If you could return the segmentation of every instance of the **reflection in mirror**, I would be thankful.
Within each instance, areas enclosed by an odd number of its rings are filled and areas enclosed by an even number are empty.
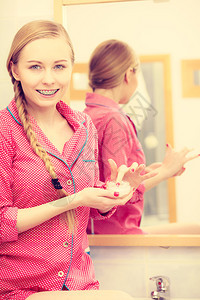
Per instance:
[[[137,28],[134,24],[135,21],[125,17],[129,9],[137,9],[137,3],[110,3],[106,4],[85,5],[64,7],[63,16],[63,21],[69,33],[75,47],[76,61],[80,66],[80,74],[77,75],[77,65],[75,64],[75,69],[72,76],[73,86],[70,97],[72,100],[74,94],[76,100],[70,102],[71,107],[80,110],[84,110],[84,104],[85,94],[81,92],[82,88],[79,87],[78,90],[74,87],[77,76],[81,79],[80,86],[87,84],[81,75],[83,71],[83,63],[87,63],[92,52],[99,42],[113,37],[119,39],[126,39],[130,45],[134,48],[134,40],[138,33]],[[134,106],[134,114],[136,118],[133,120],[137,128],[139,140],[142,144],[148,165],[154,162],[163,160],[166,148],[166,143],[170,143],[173,147],[171,96],[170,92],[171,88],[170,75],[170,58],[166,55],[155,57],[149,56],[150,62],[147,56],[143,60],[141,56],[141,71],[143,79],[145,83],[142,90],[139,90],[140,94],[136,92],[132,99],[137,103]],[[142,219],[142,226],[147,226],[176,221],[176,205],[174,183],[172,178],[170,182],[164,181],[156,187],[145,193],[145,204],[144,213]],[[134,103],[131,101],[123,107],[124,111],[129,114],[130,107]],[[83,34],[78,34],[78,29],[76,20],[78,17]],[[129,27],[133,26],[132,35],[124,29]],[[149,103],[149,107],[144,110],[145,102]],[[91,15],[94,21],[91,28]],[[137,113],[136,106],[141,106]],[[117,24],[114,20],[120,20]],[[159,144],[155,147],[155,141]],[[168,87],[168,94],[165,93]],[[167,106],[167,112],[164,110]],[[142,97],[138,98],[141,93]],[[110,14],[112,9],[112,17]],[[104,18],[100,18],[103,14]],[[169,187],[172,190],[168,191]],[[106,27],[110,33],[107,32]]]
[[[169,77],[170,61],[168,55],[152,56],[141,57],[141,70],[139,80],[139,87],[127,105],[123,105],[122,108],[133,120],[138,132],[139,139],[143,146],[148,166],[152,163],[162,161],[164,157],[166,148],[166,142],[173,145],[172,122],[171,107],[170,82]],[[176,221],[175,196],[174,183],[172,178],[170,182],[164,181],[155,188],[145,193],[144,212],[141,225],[147,226]],[[80,75],[84,72],[83,61],[78,61],[74,67],[74,71],[72,75],[71,91],[70,96],[71,99],[70,104],[72,108],[85,110],[84,101],[86,92],[88,89],[87,82]],[[77,61],[82,55],[81,51],[84,51],[89,59],[90,54],[86,46],[78,48]],[[80,85],[77,83],[78,88],[75,87],[75,79],[81,79]],[[73,29],[72,23],[67,30]],[[76,38],[71,32],[72,40]],[[166,105],[168,109],[167,116],[165,109]],[[165,93],[168,87],[168,94]],[[143,80],[144,84],[140,84]],[[169,187],[172,190],[168,191]]]
[[[164,91],[167,84],[164,79],[164,75],[166,71],[166,64],[165,60],[169,57],[165,56],[161,56],[145,57],[145,62],[141,62],[141,70],[138,75],[138,87],[128,103],[121,106],[122,110],[132,119],[137,129],[139,139],[146,155],[146,165],[149,165],[154,162],[162,161],[165,154],[166,129],[165,106],[165,101],[168,101],[168,107],[169,105],[169,99],[165,99]],[[144,213],[142,219],[141,226],[150,226],[155,224],[168,223],[169,219],[169,204],[168,185],[166,180],[144,194]],[[85,108],[84,101],[85,95],[87,91],[91,91],[88,86],[87,64],[77,63],[74,67],[71,84],[70,94],[71,100],[70,105],[76,109],[82,110]],[[171,219],[174,217],[175,211],[171,213]],[[150,60],[154,59],[154,61],[147,62],[148,58]],[[140,57],[142,61],[144,58]],[[78,100],[78,103],[74,100]]]
[[[171,115],[165,116],[165,106],[167,101],[168,110],[170,106],[170,98],[165,96],[164,92],[169,84],[167,81],[167,71],[169,68],[169,57],[166,55],[153,56],[144,56],[140,58],[141,62],[141,70],[138,75],[138,88],[127,104],[122,105],[122,108],[133,121],[137,129],[139,139],[146,153],[147,165],[148,165],[156,161],[162,161],[165,154],[165,143],[166,139],[172,141],[171,135],[166,133],[166,126],[170,129],[170,125],[167,120],[171,120]],[[165,180],[156,187],[145,193],[145,197],[144,214],[142,220],[142,226],[148,226],[156,224],[167,223],[169,221],[175,221],[175,214],[174,203],[171,203],[169,195],[168,188],[170,189],[171,199],[174,199],[173,180],[168,183]],[[70,105],[76,109],[83,110],[85,107],[84,100],[86,92],[91,91],[88,86],[88,80],[85,79],[88,77],[88,68],[86,63],[75,63],[71,84],[70,95],[71,100]]]
[[[198,46],[189,47],[190,44],[195,44],[196,39],[194,34],[189,34],[190,43],[185,46],[185,34],[182,34],[182,25],[186,23],[181,20],[191,20],[192,12],[188,12],[187,1],[181,1],[181,3],[173,1],[165,4],[158,4],[148,1],[133,1],[121,3],[123,7],[120,6],[120,15],[116,16],[117,6],[113,3],[107,4],[106,10],[104,14],[100,13],[101,9],[99,5],[89,5],[67,6],[71,2],[62,0],[64,5],[63,10],[63,15],[64,23],[68,30],[75,48],[77,62],[84,62],[88,61],[89,55],[96,45],[103,40],[111,37],[120,38],[126,41],[130,44],[133,43],[133,47],[139,49],[139,53],[156,53],[168,53],[172,54],[173,60],[173,64],[175,95],[177,102],[177,92],[180,87],[179,76],[180,72],[179,67],[181,58],[188,57],[188,54],[194,57],[194,53],[198,53]],[[188,219],[188,214],[184,214],[184,209],[188,210],[188,206],[184,200],[187,193],[188,179],[187,175],[181,181],[186,184],[182,190],[178,184],[179,206],[179,218],[182,220]],[[55,10],[56,21],[62,21],[62,11]],[[150,140],[150,144],[156,144],[155,138],[151,136],[146,138],[147,148]],[[180,139],[181,135],[176,135],[176,143],[183,146],[185,139]],[[193,29],[193,23],[186,24],[187,28],[187,32],[196,32]],[[168,81],[168,85],[165,90],[164,94],[167,98],[170,94],[170,86]],[[170,111],[170,105],[165,104],[165,113],[167,116]],[[170,129],[166,128],[166,136],[170,136],[169,131],[173,129],[169,119]],[[199,195],[198,191],[195,192],[196,197],[190,199],[192,202]],[[87,37],[79,33],[81,27],[81,31],[87,33]],[[101,31],[96,29],[96,24],[100,24]],[[121,30],[122,24],[126,24],[125,29]],[[77,25],[77,19],[81,25],[80,28]],[[169,195],[170,201],[175,199]],[[142,239],[139,245],[144,245]],[[178,111],[180,113],[180,106],[183,102],[180,103]],[[115,21],[112,22],[111,17],[112,15]],[[197,181],[194,176],[192,182]],[[175,211],[175,202],[174,205],[172,210]],[[98,14],[95,16],[95,9]],[[89,29],[86,28],[89,22]],[[79,0],[79,4],[84,2]],[[83,105],[79,102],[78,106]],[[185,240],[191,240],[189,237]],[[177,11],[182,12],[180,15]],[[195,210],[193,213],[196,217]],[[180,117],[180,125],[182,121]],[[180,38],[177,40],[177,35]],[[194,49],[193,54],[191,49]],[[128,13],[126,9],[128,6]],[[187,17],[185,19],[185,12]],[[179,113],[179,117],[182,115]]]

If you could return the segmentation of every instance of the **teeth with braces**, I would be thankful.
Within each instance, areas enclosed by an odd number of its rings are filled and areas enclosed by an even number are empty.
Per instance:
[[[45,95],[51,95],[55,94],[58,90],[58,89],[54,90],[37,90],[40,94]]]

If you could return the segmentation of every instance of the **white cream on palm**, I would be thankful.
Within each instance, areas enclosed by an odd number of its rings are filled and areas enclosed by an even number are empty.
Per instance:
[[[116,184],[116,182],[112,181],[106,183],[106,189],[114,192],[118,192],[119,193],[119,197],[123,197],[125,195],[129,194],[130,190],[131,192],[131,187],[129,183],[124,181],[121,182],[120,185]]]

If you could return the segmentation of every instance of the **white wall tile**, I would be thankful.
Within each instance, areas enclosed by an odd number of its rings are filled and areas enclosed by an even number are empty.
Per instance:
[[[183,261],[192,261],[196,260],[200,261],[200,251],[199,247],[172,247],[168,248],[158,247],[150,247],[152,248],[148,248],[148,257],[149,261],[158,261],[162,260],[167,261],[165,260],[172,261],[176,260]]]
[[[170,292],[172,298],[200,299],[200,287],[199,283],[200,273],[200,247],[172,247],[168,249],[157,247],[91,247],[91,256],[93,260],[95,268],[95,273],[97,278],[100,282],[101,289],[107,289],[111,288],[116,289],[120,289],[130,294],[134,297],[149,297],[152,290],[155,290],[155,283],[149,280],[150,277],[157,276],[167,276],[170,280]]]
[[[101,289],[110,289],[126,291],[126,292],[135,297],[146,297],[145,278],[144,279],[145,265],[142,263],[127,263],[129,262],[123,263],[114,263],[106,261],[105,263],[99,262],[94,262],[95,270],[96,277],[100,282]]]
[[[139,260],[144,261],[145,257],[145,248],[143,247],[96,247],[92,247],[91,250],[91,256],[93,259],[94,260],[102,260],[105,262],[113,260],[113,259],[117,261],[122,260],[122,261]]]

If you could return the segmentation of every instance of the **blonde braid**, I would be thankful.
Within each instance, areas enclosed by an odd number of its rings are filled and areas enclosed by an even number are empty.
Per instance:
[[[42,160],[44,164],[52,179],[56,179],[57,177],[54,167],[51,161],[49,156],[45,150],[40,144],[37,140],[36,136],[32,128],[28,115],[26,107],[26,101],[24,98],[23,90],[22,89],[21,84],[19,81],[15,81],[14,84],[15,97],[16,105],[18,109],[19,116],[28,139],[33,150]],[[70,233],[73,230],[75,221],[75,212],[74,210],[70,210],[65,213],[65,219],[68,225]],[[63,188],[58,190],[57,191],[60,198],[68,196],[69,195]]]

